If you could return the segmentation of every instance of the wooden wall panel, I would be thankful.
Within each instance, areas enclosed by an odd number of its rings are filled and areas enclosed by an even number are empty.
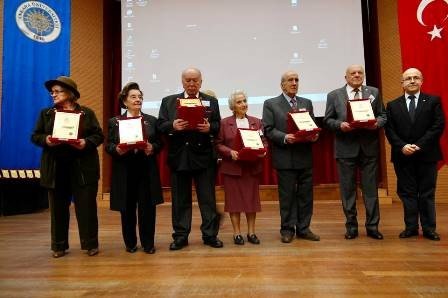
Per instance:
[[[103,89],[103,1],[80,0],[72,1],[72,23],[71,34],[72,38],[71,45],[71,75],[77,83],[81,94],[79,104],[87,106],[94,110],[100,124],[103,124],[103,105],[105,101]],[[103,159],[103,150],[102,146],[98,149],[100,154],[101,168]],[[98,196],[101,197],[102,193],[101,187],[102,183],[101,178]]]

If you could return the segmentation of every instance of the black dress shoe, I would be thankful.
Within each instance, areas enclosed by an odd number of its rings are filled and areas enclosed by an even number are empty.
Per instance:
[[[404,230],[399,234],[399,238],[409,238],[413,236],[418,236],[418,230],[410,230],[406,229]]]
[[[204,244],[214,248],[222,248],[223,246],[223,242],[216,237],[212,238],[204,240],[203,241]]]
[[[317,235],[310,231],[308,231],[304,233],[297,233],[297,237],[300,238],[307,240],[314,241],[320,241],[320,236]]]
[[[248,242],[249,242],[253,244],[260,244],[260,241],[256,235],[257,234],[250,234],[252,235],[247,234],[247,238]]]
[[[293,238],[293,234],[283,234],[285,235],[281,235],[281,242],[285,243],[289,243],[292,242]]]
[[[381,233],[377,230],[367,230],[367,236],[374,239],[378,240],[382,240],[384,238],[382,234],[383,233]]]
[[[137,250],[137,246],[133,246],[135,247],[126,247],[126,252],[133,253],[135,253]]]
[[[170,244],[169,249],[172,250],[179,250],[188,245],[188,240],[178,239],[176,239]]]
[[[58,251],[54,251],[52,254],[53,258],[59,258],[65,256],[66,253],[65,250],[62,250]]]
[[[345,239],[350,240],[354,239],[358,237],[358,232],[356,231],[347,231],[345,234]]]
[[[144,248],[144,252],[147,254],[154,254],[156,250],[155,247],[151,247],[149,248]]]
[[[424,231],[423,233],[423,237],[424,237],[430,240],[436,241],[440,241],[440,237],[438,233],[434,231]]]
[[[90,256],[94,256],[98,254],[99,252],[98,248],[91,248],[93,249],[89,249],[87,252],[87,255]]]
[[[234,240],[234,244],[239,245],[244,245],[244,240],[242,236],[241,235],[237,235],[233,237]]]

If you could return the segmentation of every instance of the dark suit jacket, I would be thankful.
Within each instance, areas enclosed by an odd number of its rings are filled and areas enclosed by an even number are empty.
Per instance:
[[[414,160],[429,162],[435,162],[443,158],[442,157],[439,140],[444,128],[444,117],[439,97],[421,93],[420,94],[415,115],[415,122],[411,122],[404,95],[399,97],[388,103],[387,108],[388,122],[386,126],[386,135],[388,140],[391,145],[391,156],[392,162],[404,162]],[[415,144],[422,149],[411,156],[405,156],[401,151],[402,147],[407,144]]]
[[[301,143],[287,144],[284,143],[284,138],[287,133],[287,113],[292,111],[292,108],[282,93],[280,96],[266,100],[263,106],[263,124],[266,137],[272,142],[272,163],[274,168],[283,170],[290,169],[300,169],[312,167],[312,143],[308,142]],[[313,107],[311,101],[305,98],[296,96],[298,109],[307,109],[312,117],[314,118]]]
[[[221,120],[220,131],[219,135],[216,141],[217,150],[222,159],[220,167],[220,173],[228,175],[241,176],[243,167],[249,169],[252,175],[256,175],[261,173],[263,169],[261,159],[253,162],[244,162],[232,160],[230,153],[234,146],[235,139],[238,130],[235,116],[230,116]],[[262,123],[260,119],[247,115],[246,116],[249,122],[249,128],[251,129],[262,130]]]
[[[347,105],[348,96],[345,85],[341,88],[331,91],[327,96],[326,109],[324,119],[324,123],[327,128],[335,133],[335,158],[353,158],[357,156],[360,150],[367,156],[377,156],[379,151],[378,136],[378,130],[359,129],[349,132],[342,132],[339,125],[347,119]],[[381,97],[377,88],[368,86],[362,86],[362,98],[370,98],[373,111],[379,128],[384,127],[387,118],[385,109]]]
[[[175,131],[173,127],[173,122],[176,118],[177,110],[177,98],[184,98],[184,93],[173,95],[163,98],[159,112],[158,126],[161,132],[167,135],[169,141],[168,158],[167,162],[171,169],[177,171],[204,169],[215,163],[216,155],[214,148],[214,138],[218,135],[221,120],[220,115],[218,102],[216,98],[200,93],[200,97],[207,110],[207,117],[210,124],[210,133],[203,133],[193,130]]]
[[[46,144],[46,137],[52,134],[54,123],[54,107],[43,109],[40,114],[31,138],[33,143],[43,148],[40,169],[41,174],[40,183],[43,187],[50,188],[55,188],[56,166],[58,160],[71,163],[71,177],[65,177],[71,179],[72,184],[77,185],[82,185],[97,184],[100,176],[100,167],[97,147],[103,143],[104,135],[94,112],[89,108],[76,104],[75,110],[82,113],[80,137],[86,139],[86,145],[84,149],[78,150],[67,144],[62,144],[51,147]]]
[[[159,135],[156,128],[156,118],[152,116],[142,113],[144,121],[143,128],[146,136],[153,147],[154,153],[148,156],[140,149],[136,154],[132,149],[123,155],[119,155],[116,151],[116,147],[119,143],[118,121],[118,117],[114,117],[109,120],[108,126],[109,128],[108,137],[105,149],[112,157],[112,179],[110,197],[110,207],[112,210],[121,211],[125,210],[127,197],[127,180],[129,167],[128,164],[131,159],[138,159],[139,163],[139,167],[133,170],[138,171],[137,176],[141,178],[140,188],[136,191],[141,198],[151,201],[153,205],[159,204],[163,202],[162,191],[156,155],[161,149],[162,145]]]

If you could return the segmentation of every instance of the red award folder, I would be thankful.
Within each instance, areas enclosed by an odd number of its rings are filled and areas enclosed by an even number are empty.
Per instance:
[[[146,148],[146,144],[148,139],[145,132],[143,123],[144,121],[142,116],[135,117],[122,117],[118,119],[119,131],[119,138],[120,142],[117,146],[122,149],[142,149]]]
[[[83,111],[61,110],[55,110],[53,117],[53,129],[52,136],[49,138],[51,142],[55,142],[72,144],[76,144],[80,142],[79,137],[81,131],[82,125]]]
[[[309,114],[308,110],[298,110],[300,111],[289,112],[287,115],[287,125],[288,133],[294,134],[298,142],[308,142],[316,136],[322,129],[316,126],[314,121]],[[303,113],[305,114],[298,114]]]
[[[266,147],[265,149],[258,130],[251,129],[247,129],[239,128],[233,145],[233,149],[238,152],[238,160],[247,161],[254,161],[258,159],[266,153]]]
[[[347,121],[351,127],[356,128],[365,128],[373,126],[376,122],[376,120],[370,103],[370,99],[355,99],[347,101]]]
[[[188,125],[187,130],[196,130],[198,124],[204,123],[204,119],[206,115],[206,108],[202,104],[201,99],[195,99],[177,98],[177,119],[182,119],[188,121]]]

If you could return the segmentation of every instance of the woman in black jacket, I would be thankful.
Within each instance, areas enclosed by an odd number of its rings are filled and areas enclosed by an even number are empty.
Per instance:
[[[64,256],[69,247],[68,238],[70,212],[69,208],[73,198],[78,223],[81,245],[81,249],[86,250],[89,257],[98,254],[98,242],[97,195],[99,175],[99,159],[97,147],[103,142],[104,138],[101,128],[93,111],[87,107],[81,106],[76,102],[80,95],[75,82],[68,77],[61,76],[56,79],[47,81],[45,85],[53,99],[54,106],[41,111],[31,139],[34,144],[43,147],[41,162],[41,185],[48,189],[48,193],[51,216],[51,248],[53,252],[53,257],[58,258]],[[59,141],[52,138],[53,129],[56,111],[61,110],[80,113],[80,118],[78,140],[71,143]]]
[[[137,240],[136,229],[137,219],[136,208],[138,215],[138,226],[141,245],[145,253],[155,254],[154,240],[156,212],[156,205],[163,202],[162,192],[156,155],[160,151],[162,144],[156,129],[156,118],[141,112],[143,95],[137,83],[132,82],[125,85],[119,95],[120,106],[127,110],[120,116],[110,119],[108,125],[109,129],[106,150],[112,157],[112,178],[110,198],[110,206],[112,210],[121,211],[122,232],[127,252],[133,253],[137,251]],[[147,138],[146,143],[138,148],[120,145],[119,126],[119,120],[131,117],[142,117],[143,134]]]

